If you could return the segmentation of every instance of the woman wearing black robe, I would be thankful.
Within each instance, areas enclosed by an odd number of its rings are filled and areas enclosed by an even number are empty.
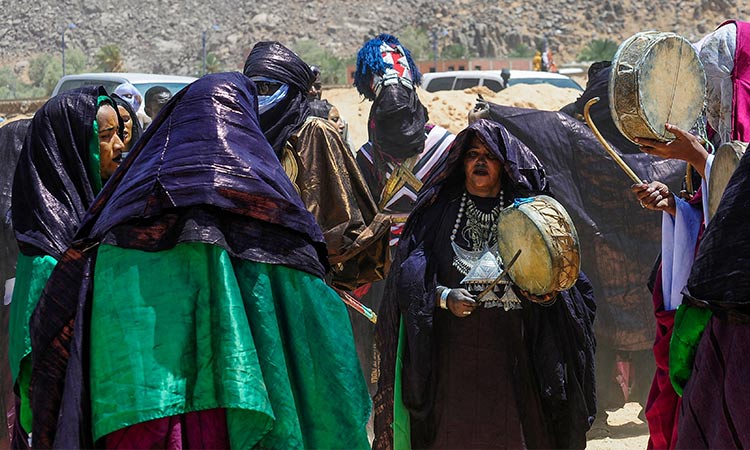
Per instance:
[[[47,279],[71,242],[87,210],[102,187],[111,169],[120,163],[122,146],[120,132],[122,124],[113,101],[102,87],[89,86],[62,93],[48,100],[31,120],[13,178],[11,210],[12,225],[20,252],[16,267],[16,277],[10,310],[9,339],[9,360],[14,383],[20,398],[20,406],[17,410],[18,423],[29,433],[32,425],[29,397],[29,386],[31,379],[32,348],[29,332],[29,321]],[[100,129],[107,115],[99,116],[99,111],[106,106],[114,109],[107,129]]]
[[[549,192],[544,170],[532,152],[499,124],[482,120],[462,132],[457,138],[450,156],[426,183],[403,233],[387,284],[387,291],[380,312],[376,338],[380,357],[380,378],[375,403],[375,448],[411,447],[416,448],[585,448],[585,432],[593,421],[595,410],[593,354],[595,345],[592,327],[595,306],[589,282],[582,274],[574,287],[558,294],[556,300],[543,305],[531,302],[521,296],[522,309],[476,308],[468,314],[451,306],[451,312],[440,308],[438,298],[443,286],[458,288],[464,275],[455,268],[451,238],[462,204],[470,199],[485,215],[498,205],[507,206],[513,199]],[[500,177],[503,195],[485,198],[465,194],[464,156],[477,136],[502,166]],[[464,248],[468,246],[463,232],[455,233],[455,243]],[[464,229],[467,220],[458,219],[459,229]]]

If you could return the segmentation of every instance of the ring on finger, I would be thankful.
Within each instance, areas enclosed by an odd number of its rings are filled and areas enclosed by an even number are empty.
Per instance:
[[[645,206],[643,202],[639,200],[639,204],[641,208],[645,208]]]
[[[471,312],[471,311],[465,311],[462,313],[465,317],[466,316],[472,313]]]

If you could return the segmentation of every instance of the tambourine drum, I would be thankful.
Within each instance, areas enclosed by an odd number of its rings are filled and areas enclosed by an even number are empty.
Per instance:
[[[748,143],[737,141],[731,141],[720,146],[714,153],[714,159],[710,169],[708,196],[708,218],[713,217],[717,210],[724,192],[732,175],[739,164],[740,160],[747,148]]]
[[[580,269],[580,251],[578,235],[570,216],[560,203],[548,196],[542,195],[526,199],[517,199],[514,205],[501,211],[498,223],[498,246],[500,256],[504,264],[508,263],[520,248],[522,251],[518,259],[508,271],[509,277],[518,287],[536,295],[542,295],[555,291],[562,291],[568,289],[574,285],[578,277]]]
[[[692,129],[701,114],[706,93],[706,79],[704,70],[696,52],[688,40],[674,33],[650,31],[638,33],[625,41],[619,46],[613,61],[609,89],[610,108],[613,120],[622,134],[632,141],[637,137],[664,141],[674,140],[674,135],[665,130],[665,123],[670,123],[684,130]]]

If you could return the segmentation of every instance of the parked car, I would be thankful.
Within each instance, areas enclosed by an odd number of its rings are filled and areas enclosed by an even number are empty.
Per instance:
[[[85,86],[103,86],[111,94],[117,86],[123,83],[128,82],[132,84],[144,95],[148,89],[154,86],[163,86],[170,90],[173,95],[184,87],[197,79],[194,77],[138,73],[83,73],[85,74],[67,75],[61,78],[52,92],[52,97],[59,93]]]
[[[434,92],[446,90],[461,90],[478,86],[485,86],[493,91],[498,92],[506,87],[501,71],[458,71],[436,72],[423,74],[422,87],[429,92]],[[517,70],[510,70],[510,76],[508,80],[508,86],[520,84],[550,84],[558,87],[575,89],[584,91],[580,85],[568,77],[557,73]]]

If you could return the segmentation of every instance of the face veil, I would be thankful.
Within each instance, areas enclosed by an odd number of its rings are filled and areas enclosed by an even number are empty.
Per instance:
[[[284,89],[288,90],[264,111],[261,111],[260,120],[261,129],[272,146],[277,156],[281,155],[285,144],[292,133],[301,127],[309,115],[309,107],[307,99],[307,93],[315,78],[309,66],[293,52],[278,42],[264,41],[256,44],[251,51],[246,60],[244,68],[244,74],[252,79],[272,80],[283,85],[275,94]]]

